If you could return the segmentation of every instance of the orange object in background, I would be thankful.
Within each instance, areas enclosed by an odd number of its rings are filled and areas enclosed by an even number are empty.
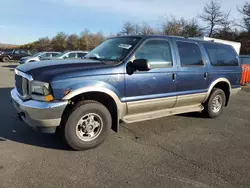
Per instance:
[[[248,65],[242,64],[242,72],[241,85],[245,85],[246,81],[246,76],[247,70],[246,72],[247,66]]]
[[[247,75],[246,82],[249,83],[250,81],[250,65],[248,65]]]

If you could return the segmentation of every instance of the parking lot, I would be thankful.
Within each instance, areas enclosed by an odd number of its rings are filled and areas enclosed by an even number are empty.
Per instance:
[[[238,96],[232,99],[228,108],[224,109],[224,114],[216,119],[208,119],[197,113],[185,114],[132,124],[122,124],[119,134],[111,131],[106,142],[96,149],[79,152],[73,151],[63,144],[59,138],[53,135],[46,135],[37,133],[16,118],[16,112],[10,102],[9,92],[14,86],[14,69],[17,64],[13,63],[0,63],[0,116],[1,120],[0,129],[0,187],[6,188],[17,187],[72,187],[145,187],[191,187],[223,187],[227,188],[234,187],[250,187],[250,87],[245,87]]]

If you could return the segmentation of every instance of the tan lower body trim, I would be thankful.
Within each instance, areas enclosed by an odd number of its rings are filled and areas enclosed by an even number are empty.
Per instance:
[[[175,107],[187,106],[189,105],[198,104],[203,102],[205,98],[207,93],[199,93],[197,94],[193,94],[187,95],[177,96],[177,101],[175,105]]]
[[[133,102],[128,102],[127,104],[128,110],[128,114],[133,114],[146,112],[155,111],[163,109],[173,108],[176,102],[176,98],[178,97],[168,97],[166,98],[162,98],[146,100],[142,100]]]
[[[187,106],[177,107],[169,109],[165,109],[154,111],[143,113],[134,114],[130,115],[127,115],[122,118],[123,122],[128,123],[132,123],[137,122],[154,119],[163,117],[178,114],[190,112],[202,111],[204,108],[201,104],[197,104],[195,105],[191,105]]]

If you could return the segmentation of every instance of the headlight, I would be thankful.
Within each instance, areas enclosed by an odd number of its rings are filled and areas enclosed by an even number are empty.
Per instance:
[[[50,86],[49,88],[49,83],[37,81],[31,81],[31,86],[30,91],[32,99],[37,100],[45,101],[49,102],[47,101],[51,101],[53,100],[53,96],[51,95]]]

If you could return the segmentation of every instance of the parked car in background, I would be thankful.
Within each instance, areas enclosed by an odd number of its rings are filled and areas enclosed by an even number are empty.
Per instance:
[[[246,64],[250,65],[250,55],[241,55],[239,56],[241,64]]]
[[[231,97],[239,92],[241,88],[240,82],[242,70],[235,49],[230,45],[214,42],[167,36],[128,36],[111,38],[101,44],[85,56],[85,59],[55,61],[33,64],[26,64],[18,66],[15,70],[16,87],[11,92],[12,101],[21,119],[38,131],[49,133],[53,133],[57,130],[61,133],[68,145],[77,150],[83,150],[95,147],[104,141],[110,129],[119,130],[119,122],[132,123],[178,114],[192,112],[202,112],[210,118],[215,118],[222,114],[223,110],[228,104]]]
[[[21,58],[19,62],[21,64],[27,63],[30,62],[40,61],[40,59],[45,58],[51,58],[55,57],[59,54],[61,54],[61,52],[38,52],[31,56]]]
[[[23,57],[30,56],[32,55],[29,50],[19,49],[15,50],[8,50],[4,52],[4,53],[0,55],[0,61],[6,62],[12,60],[19,60]]]
[[[87,53],[88,55],[88,51],[66,51],[66,52],[56,55],[58,56],[52,57],[45,57],[40,59],[43,60],[51,60],[55,59],[53,60],[60,59],[71,59],[84,58]]]

